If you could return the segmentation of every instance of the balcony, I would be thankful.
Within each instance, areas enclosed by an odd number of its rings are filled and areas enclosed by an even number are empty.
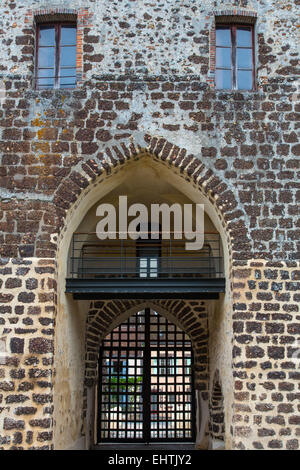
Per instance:
[[[202,249],[198,251],[186,251],[184,240],[177,240],[173,238],[166,240],[160,235],[162,239],[154,240],[116,240],[100,241],[94,233],[74,233],[69,261],[69,272],[66,284],[66,292],[71,293],[75,299],[132,298],[218,298],[220,292],[225,292],[225,281],[223,271],[223,257],[219,233],[205,233],[205,241]]]

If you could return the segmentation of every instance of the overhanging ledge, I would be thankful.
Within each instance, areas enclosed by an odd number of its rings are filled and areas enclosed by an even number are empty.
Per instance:
[[[218,299],[220,293],[225,293],[225,278],[187,278],[163,279],[159,278],[155,279],[115,279],[111,278],[105,279],[74,279],[68,278],[66,281],[66,293],[72,294],[75,300],[119,299],[135,299],[149,299],[153,298],[158,299]]]

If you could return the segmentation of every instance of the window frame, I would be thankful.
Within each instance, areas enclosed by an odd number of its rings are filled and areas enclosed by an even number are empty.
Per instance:
[[[77,74],[77,59],[78,45],[77,36],[78,26],[76,22],[62,22],[56,21],[52,22],[38,23],[36,26],[36,54],[35,77],[35,88],[38,90],[44,90],[61,89],[60,84],[60,69],[61,47],[61,28],[67,26],[73,26],[76,30],[76,44],[71,46],[73,47],[76,46],[76,59],[75,66],[76,72]],[[44,77],[39,77],[39,72],[40,44],[39,46],[40,28],[45,27],[54,27],[55,31],[55,42],[54,46],[55,50],[54,65],[54,82],[53,87],[44,87],[39,85],[39,79]],[[77,84],[77,77],[75,74],[75,85],[73,86],[64,87],[63,89],[72,89],[76,88]],[[50,47],[49,45],[44,47]]]
[[[229,29],[231,38],[231,88],[217,88],[216,84],[216,80],[217,70],[230,70],[227,68],[223,67],[217,67],[217,62],[215,65],[215,87],[217,90],[240,91],[238,92],[249,91],[254,91],[256,86],[256,73],[255,44],[255,25],[251,24],[243,23],[217,23],[215,27],[216,33],[218,29]],[[239,48],[250,49],[250,47],[243,46],[237,47],[237,29],[251,29],[251,39],[252,61],[252,87],[248,89],[243,88],[239,89],[238,86],[238,74],[237,61],[237,49]],[[217,48],[227,47],[225,46],[217,46],[217,41],[215,41],[215,58],[216,56]]]

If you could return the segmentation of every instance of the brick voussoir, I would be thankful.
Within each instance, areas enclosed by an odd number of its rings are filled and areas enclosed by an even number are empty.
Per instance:
[[[69,177],[77,186],[83,189],[87,188],[89,184],[89,183],[88,179],[81,174],[77,172],[72,172]]]
[[[130,160],[132,156],[130,151],[127,145],[123,142],[122,141],[121,146],[123,150],[123,154],[125,158],[125,159]]]
[[[155,157],[160,158],[163,152],[163,149],[167,141],[165,138],[158,138],[156,145],[153,151],[151,152]]]
[[[118,160],[120,164],[124,164],[125,160],[126,162],[126,157],[125,157],[123,152],[122,152],[118,146],[114,145],[112,148],[114,152],[115,156],[116,154],[117,160]]]
[[[206,408],[197,422],[196,435],[200,437],[199,422],[205,431],[203,443],[234,449],[274,449],[295,450],[300,448],[299,389],[300,280],[299,171],[300,146],[297,140],[297,128],[300,115],[297,85],[297,23],[299,0],[292,2],[268,0],[253,2],[257,11],[252,11],[250,2],[185,1],[183,14],[170,12],[169,1],[139,3],[139,15],[132,15],[132,1],[102,0],[100,13],[93,0],[75,0],[73,9],[55,7],[40,9],[42,3],[62,4],[71,2],[21,1],[5,0],[0,4],[7,44],[0,48],[0,148],[2,152],[0,170],[0,330],[0,448],[12,450],[45,449],[80,446],[94,437],[89,413],[95,406],[94,391],[87,388],[99,385],[98,364],[100,347],[107,334],[125,318],[145,308],[151,308],[181,328],[191,338],[194,354],[193,378],[198,402]],[[145,202],[171,200],[164,188],[175,186],[179,201],[204,201],[207,205],[207,231],[217,232],[223,242],[225,290],[218,301],[179,299],[143,299],[78,301],[65,291],[71,233],[93,220],[89,205],[111,199],[127,186],[132,198],[143,190],[144,181],[135,181],[135,171],[150,175],[145,184]],[[41,44],[37,44],[37,25],[67,21],[77,24],[76,87],[63,89],[36,89],[35,68]],[[216,90],[216,51],[216,27],[222,24],[253,28],[255,74],[255,90]],[[114,4],[118,7],[119,21],[113,10]],[[144,49],[136,47],[142,38]],[[100,31],[109,31],[111,39]]]
[[[113,154],[110,148],[108,146],[105,150],[105,152],[107,155],[113,167],[115,167],[119,164],[119,160],[114,158]]]
[[[100,176],[103,172],[102,167],[102,163],[99,165],[100,164],[95,161],[96,160],[90,159],[85,162],[86,166],[87,164],[91,169],[92,171],[95,176],[95,177]]]

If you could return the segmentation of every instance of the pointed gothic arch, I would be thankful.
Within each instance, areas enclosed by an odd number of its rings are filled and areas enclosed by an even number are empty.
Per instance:
[[[80,163],[60,185],[56,191],[53,199],[56,209],[56,213],[59,218],[59,234],[57,245],[59,250],[62,238],[66,235],[71,220],[78,219],[75,214],[80,211],[80,206],[83,200],[102,185],[107,180],[118,174],[122,168],[129,162],[141,160],[143,158],[149,158],[153,161],[176,173],[180,178],[188,183],[201,194],[214,210],[217,217],[224,236],[223,243],[227,246],[230,259],[248,259],[251,248],[245,224],[245,215],[241,209],[237,209],[238,202],[234,193],[227,183],[214,174],[201,160],[201,158],[192,154],[188,155],[185,149],[179,147],[163,138],[153,137],[146,134],[144,138],[146,145],[142,147],[133,143],[116,143],[106,147],[96,157]]]
[[[242,212],[236,208],[238,203],[232,190],[223,182],[194,155],[187,155],[185,150],[163,139],[145,135],[146,144],[143,148],[132,143],[127,145],[123,143],[109,146],[95,159],[90,159],[78,165],[55,193],[54,201],[59,219],[59,231],[57,239],[57,281],[58,285],[55,351],[56,375],[56,387],[59,393],[55,393],[55,409],[60,414],[61,410],[59,406],[60,401],[65,399],[66,393],[74,397],[72,407],[82,409],[82,395],[85,402],[83,417],[76,419],[76,432],[78,436],[79,422],[83,428],[79,445],[88,446],[91,442],[90,437],[87,438],[87,445],[82,443],[91,432],[91,419],[94,409],[88,409],[87,402],[93,398],[92,388],[95,382],[96,358],[95,351],[89,350],[87,355],[86,345],[92,343],[91,335],[83,342],[82,335],[85,328],[86,316],[90,309],[89,302],[83,301],[80,305],[66,296],[64,289],[67,272],[68,251],[73,233],[89,209],[103,197],[111,186],[117,187],[122,171],[130,169],[130,165],[143,163],[143,158],[156,167],[164,177],[172,176],[181,189],[187,190],[197,201],[198,197],[207,204],[214,223],[221,236],[225,253],[226,264],[225,269],[227,284],[224,306],[227,316],[232,310],[232,303],[230,294],[232,262],[236,257],[243,259],[250,250]],[[208,414],[207,364],[199,364],[194,371],[202,378],[196,383],[201,397],[202,416],[198,420],[207,422]],[[62,435],[69,437],[68,427],[65,423],[65,414],[61,413],[56,419],[55,441],[62,441]],[[69,376],[70,391],[65,391],[61,385],[66,383],[65,370]],[[67,344],[65,355],[67,359],[60,357],[63,344]],[[81,360],[80,367],[68,367],[68,362],[72,365]],[[201,442],[207,434],[207,430],[202,428]],[[86,364],[90,362],[92,366],[89,371]],[[87,363],[81,359],[86,356]],[[93,334],[91,325],[89,333]]]

